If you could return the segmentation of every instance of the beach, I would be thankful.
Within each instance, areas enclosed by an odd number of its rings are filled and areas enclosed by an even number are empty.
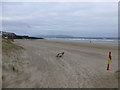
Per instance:
[[[24,66],[20,67],[17,68],[21,70],[21,72],[16,72],[5,70],[3,68],[3,73],[6,77],[7,78],[3,80],[3,87],[6,88],[118,88],[118,80],[117,76],[118,64],[118,45],[116,44],[108,44],[90,43],[70,42],[61,41],[49,40],[26,40],[22,39],[17,40],[17,39],[12,42],[24,48],[24,50],[18,54],[14,52],[14,57],[8,57],[7,55],[3,55],[3,62],[7,64],[7,60],[11,59],[12,60],[16,57],[20,58],[19,62],[20,61]],[[112,59],[110,65],[110,70],[108,71],[106,70],[108,62],[108,52],[112,52]],[[65,52],[65,54],[61,57],[56,57],[56,55],[61,52]]]

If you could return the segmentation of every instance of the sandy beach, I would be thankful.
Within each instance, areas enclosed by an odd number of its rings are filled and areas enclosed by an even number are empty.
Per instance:
[[[8,59],[9,60],[14,60],[16,56],[17,57],[18,57],[23,66],[17,68],[21,71],[19,72],[15,72],[7,70],[3,68],[3,75],[5,75],[5,79],[3,81],[3,87],[6,88],[117,88],[118,86],[118,80],[116,72],[118,69],[118,49],[117,45],[113,44],[102,44],[88,43],[70,42],[60,41],[40,40],[16,40],[13,42],[17,45],[21,46],[26,50],[24,50],[18,54],[16,53],[14,57],[9,57],[5,55],[3,55],[3,62],[6,63]],[[108,72],[106,69],[108,61],[108,52],[112,52],[112,60],[110,64],[110,69]],[[59,53],[60,52],[65,52],[65,53],[62,58],[56,57],[57,53]]]

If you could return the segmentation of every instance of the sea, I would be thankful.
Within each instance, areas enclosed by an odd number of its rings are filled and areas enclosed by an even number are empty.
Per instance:
[[[101,43],[112,44],[120,44],[120,40],[117,38],[80,38],[76,37],[72,38],[68,38],[64,37],[65,38],[46,38],[44,39],[51,40],[64,41],[68,42],[72,41],[73,42],[80,42],[93,43],[100,43],[103,44]]]

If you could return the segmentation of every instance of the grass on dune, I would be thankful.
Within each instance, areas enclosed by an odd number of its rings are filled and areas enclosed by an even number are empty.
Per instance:
[[[3,56],[3,62],[3,68],[5,68],[9,70],[10,69],[13,71],[19,72],[18,71],[18,70],[16,66],[17,65],[19,64],[16,62],[17,63],[14,62],[14,65],[9,62],[15,61],[18,61],[20,54],[19,56],[20,53],[18,51],[22,52],[20,51],[25,49],[24,48],[20,46],[15,44],[12,39],[2,39],[2,51],[3,55],[5,55],[7,56]],[[11,60],[5,59],[4,59],[6,57],[7,57]],[[7,68],[8,66],[9,68],[9,69]],[[5,78],[3,77],[2,77],[3,79]],[[6,61],[5,62],[5,60],[6,60]]]
[[[15,44],[14,44],[12,39],[2,39],[2,52],[4,53],[8,53],[15,50],[20,50],[24,49],[24,48]]]

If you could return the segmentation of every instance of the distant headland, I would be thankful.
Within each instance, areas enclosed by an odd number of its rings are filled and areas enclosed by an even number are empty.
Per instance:
[[[2,38],[13,39],[45,39],[41,37],[32,37],[28,36],[16,35],[15,33],[9,32],[5,32],[1,31],[2,37]]]

